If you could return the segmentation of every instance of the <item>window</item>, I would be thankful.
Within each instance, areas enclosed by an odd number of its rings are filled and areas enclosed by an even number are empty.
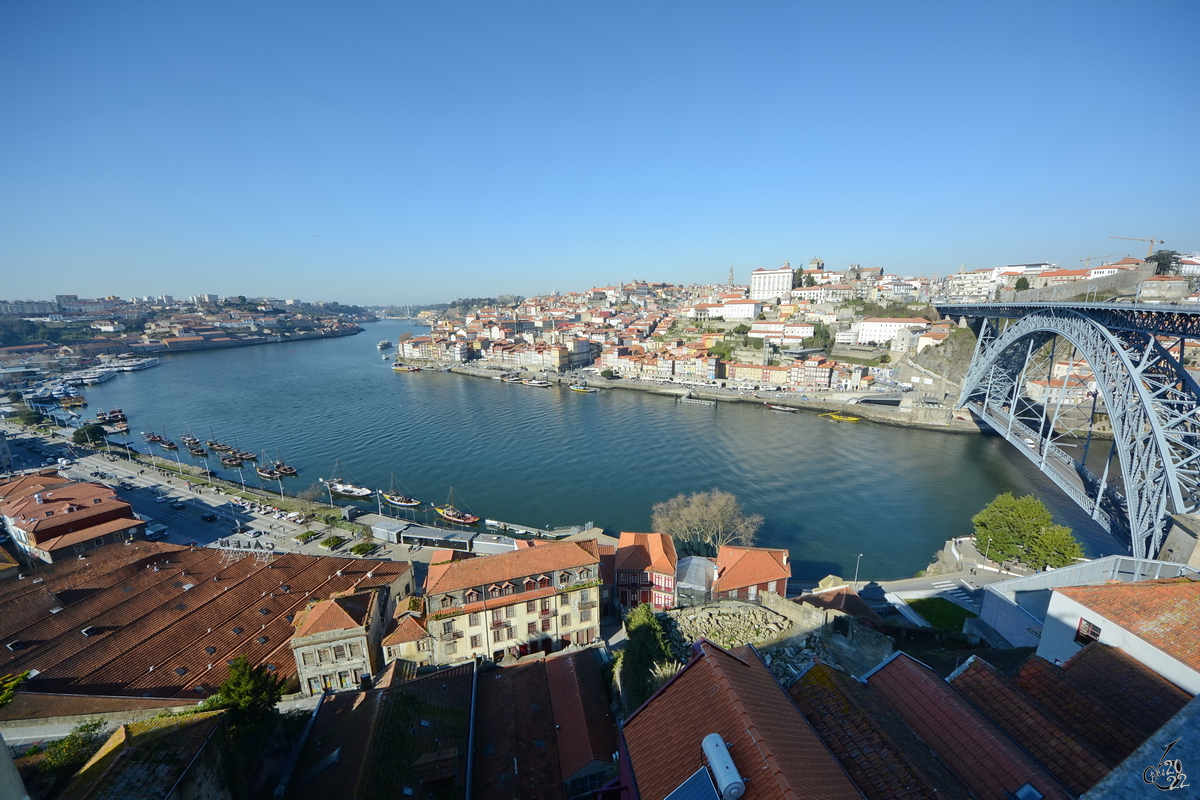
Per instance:
[[[428,651],[430,648],[430,642],[429,638],[422,638],[417,641],[417,651]]]
[[[524,582],[524,587],[525,591],[532,591],[536,586],[535,580],[530,579],[526,579]]]
[[[1078,644],[1086,645],[1094,641],[1098,641],[1101,631],[1099,627],[1092,623],[1081,618],[1075,639]]]
[[[628,574],[623,571],[618,574],[618,584],[628,584]]]
[[[585,603],[590,602],[590,589],[583,589],[581,593],[581,602]]]
[[[541,631],[545,632],[551,629],[551,618],[546,618],[541,621]]]
[[[349,688],[351,685],[350,673],[343,671],[338,673],[338,677],[341,688]]]
[[[541,603],[540,608],[541,611],[547,611],[551,610],[551,602],[550,598],[544,598],[539,602]]]
[[[469,615],[469,626],[474,627],[480,625],[480,615],[477,613],[473,613]]]
[[[451,642],[445,646],[445,654],[450,655],[456,654],[457,648],[456,642]]]
[[[580,618],[581,622],[589,622],[591,619],[591,609],[582,609],[580,612]]]
[[[313,653],[309,652],[302,652],[302,664],[305,666],[313,666],[314,660]]]
[[[480,593],[473,589],[469,590],[465,593],[466,602],[471,603],[476,602],[479,598],[479,594]]]
[[[585,568],[579,571],[579,581],[585,581],[590,579],[590,570]]]
[[[537,622],[529,622],[527,626],[527,634],[531,636],[536,635],[537,631]]]
[[[362,658],[362,646],[358,643],[349,643],[348,648],[350,658]]]
[[[569,594],[564,593],[564,594],[559,595],[559,607],[570,606],[571,600]]]
[[[503,630],[505,630],[505,638],[509,640],[514,639],[516,635],[514,627],[508,627]]]
[[[500,590],[498,586],[493,586],[488,589],[490,598],[496,598],[500,596]]]
[[[530,601],[526,602],[526,613],[534,613],[536,610],[536,601]]]
[[[504,585],[503,594],[506,596],[512,595],[515,591],[514,586],[510,583]]]
[[[549,588],[550,584],[550,579],[546,576],[541,576],[538,580],[538,584],[539,588]]]
[[[563,614],[560,618],[560,625],[564,627],[570,626],[571,622],[571,614]]]
[[[470,642],[472,649],[480,648],[481,644],[481,635],[477,634],[473,634],[470,638]]]
[[[497,629],[493,631],[493,642],[499,642],[503,641],[503,629]]]
[[[454,631],[454,624],[453,620],[443,622],[442,630],[443,634],[452,634]]]
[[[516,613],[516,607],[512,605],[505,607],[505,617],[510,619],[515,617]]]
[[[445,609],[450,607],[452,604],[452,598],[448,596],[444,596],[441,600],[441,608]]]
[[[500,624],[502,621],[502,614],[501,609],[493,609],[491,612],[491,622],[494,624]]]
[[[568,572],[562,572],[559,577],[560,585],[567,584],[571,582],[571,574]]]
[[[345,659],[346,655],[344,645],[334,645],[332,649],[334,661],[339,661]]]
[[[317,651],[318,661],[319,664],[325,664],[331,662],[330,652],[328,648],[323,648]]]

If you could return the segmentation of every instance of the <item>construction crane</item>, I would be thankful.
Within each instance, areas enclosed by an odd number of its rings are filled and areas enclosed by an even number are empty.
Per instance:
[[[1085,263],[1085,270],[1090,268],[1090,260],[1102,259],[1110,258],[1121,254],[1110,254],[1102,256],[1093,256],[1084,258],[1079,260]]]
[[[1152,237],[1148,239],[1144,238],[1115,236],[1110,236],[1107,238],[1113,238],[1148,242],[1147,259],[1153,252],[1154,245],[1160,243],[1165,243],[1165,240],[1158,240]]]

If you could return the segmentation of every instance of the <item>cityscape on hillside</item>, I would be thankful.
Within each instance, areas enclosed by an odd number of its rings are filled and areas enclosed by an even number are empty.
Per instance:
[[[278,482],[278,495],[154,453],[177,445],[147,433],[145,454],[132,447],[121,410],[84,415],[87,386],[161,363],[158,355],[355,335],[379,318],[403,318],[421,330],[378,343],[395,370],[441,369],[585,391],[635,387],[700,403],[762,401],[775,410],[826,409],[834,419],[977,431],[980,423],[957,403],[978,332],[936,309],[988,303],[1171,307],[1197,303],[1200,259],[1169,254],[1068,271],[1039,263],[912,280],[857,266],[755,269],[747,282],[688,287],[642,281],[538,297],[483,298],[409,309],[211,296],[9,302],[0,323],[8,335],[38,339],[0,347],[6,421],[0,435],[0,601],[13,610],[0,619],[7,659],[0,727],[18,759],[0,759],[0,779],[42,798],[107,796],[149,766],[159,775],[141,797],[167,796],[172,785],[218,797],[668,797],[885,797],[900,785],[915,796],[1119,797],[1181,724],[1192,725],[1200,670],[1180,608],[1200,607],[1200,519],[1179,519],[1163,554],[1085,559],[1067,528],[1050,524],[1046,509],[1014,511],[1000,497],[974,520],[975,536],[950,541],[917,578],[875,582],[838,574],[797,590],[788,549],[753,546],[755,523],[730,495],[699,493],[655,509],[655,532],[607,531],[601,527],[542,530],[481,519],[447,504],[423,520],[400,513],[420,501],[343,482],[323,482],[328,496],[282,490],[286,464],[188,435],[182,444]],[[1054,409],[1052,424],[1113,435],[1095,409],[1099,377],[1085,358],[1050,353],[1040,370],[1022,370],[1029,406]],[[1008,541],[981,521],[987,513],[1046,520]],[[251,732],[270,737],[255,761],[238,752]],[[49,718],[79,720],[66,739],[44,734]],[[65,757],[66,742],[89,753],[105,743],[91,760]],[[689,712],[698,695],[710,698],[703,718]],[[378,494],[378,515],[352,504]],[[714,534],[704,515],[730,521]]]

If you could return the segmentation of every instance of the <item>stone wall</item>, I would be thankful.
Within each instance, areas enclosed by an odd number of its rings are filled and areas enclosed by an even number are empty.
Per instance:
[[[790,635],[792,621],[786,617],[756,604],[730,600],[724,600],[705,605],[667,611],[660,615],[670,644],[680,659],[686,661],[690,656],[691,645],[702,636],[724,648],[731,648],[750,643],[761,643],[777,641]]]

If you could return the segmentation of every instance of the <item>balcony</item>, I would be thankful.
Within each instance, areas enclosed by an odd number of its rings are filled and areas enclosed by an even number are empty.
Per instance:
[[[557,615],[557,610],[552,608],[548,609],[543,609],[539,610],[538,615],[539,619],[546,619],[551,618]]]
[[[463,638],[464,634],[462,631],[456,630],[442,633],[438,638],[440,642],[451,642],[458,639]]]
[[[598,602],[593,600],[594,601],[585,601],[580,603],[579,606],[580,609],[593,609],[598,606]]]
[[[511,622],[506,619],[504,620],[492,620],[490,623],[490,629],[494,630],[509,627],[511,627]]]

